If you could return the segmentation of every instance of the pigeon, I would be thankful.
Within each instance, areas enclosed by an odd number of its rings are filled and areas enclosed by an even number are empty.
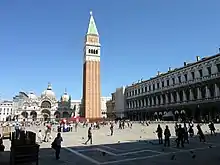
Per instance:
[[[81,138],[84,139],[84,137]]]
[[[191,151],[189,152],[192,154],[195,152]]]
[[[211,144],[209,147],[210,148],[212,148]]]
[[[175,160],[175,155],[172,155],[171,160]]]
[[[142,136],[139,137],[142,138]]]
[[[107,154],[104,152],[102,152],[102,155],[105,156]]]
[[[117,142],[120,143],[120,141]]]

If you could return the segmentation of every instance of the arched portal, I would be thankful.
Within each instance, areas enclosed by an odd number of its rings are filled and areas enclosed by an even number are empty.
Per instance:
[[[48,101],[43,101],[41,104],[41,108],[45,108],[50,109],[51,107],[51,103]]]
[[[54,114],[55,118],[60,118],[61,117],[61,113],[58,111],[57,110]]]
[[[45,109],[41,111],[41,113],[43,117],[44,121],[46,121],[50,119],[50,115],[51,115],[50,111],[47,109]]]
[[[63,112],[63,118],[69,118],[69,113],[67,112]]]
[[[35,120],[37,119],[37,112],[35,111],[31,111],[30,115],[34,121]]]
[[[24,110],[21,114],[24,118],[28,118],[28,113],[25,111]]]

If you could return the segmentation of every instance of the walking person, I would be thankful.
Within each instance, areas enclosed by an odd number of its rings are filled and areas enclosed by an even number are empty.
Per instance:
[[[89,127],[88,132],[88,138],[86,142],[85,143],[86,146],[87,144],[90,140],[90,144],[92,144],[92,134],[91,127]]]
[[[166,124],[166,127],[164,131],[164,139],[165,137],[164,141],[164,145],[166,148],[167,144],[169,148],[170,144],[170,138],[171,134],[168,126]]]
[[[55,156],[56,160],[59,160],[60,158],[61,142],[63,141],[63,139],[61,136],[61,133],[57,133],[57,136],[54,140],[52,144],[52,148],[55,149]]]
[[[190,137],[193,137],[194,136],[194,132],[193,127],[192,125],[189,125],[189,131]]]
[[[113,135],[113,129],[114,127],[112,122],[110,125],[110,133],[112,137]]]
[[[211,130],[211,135],[215,134],[214,135],[216,136],[214,123],[212,122],[210,122],[209,126],[210,132]]]
[[[188,131],[187,128],[186,123],[184,123],[184,129],[183,127],[184,131],[184,144],[186,141],[189,145],[189,143]]]
[[[162,135],[163,131],[160,125],[159,123],[156,131],[158,136],[159,144],[163,144],[163,142]]]
[[[204,133],[203,132],[199,124],[198,123],[197,128],[198,132],[197,133],[199,136],[200,142],[203,142],[201,141],[206,142]]]

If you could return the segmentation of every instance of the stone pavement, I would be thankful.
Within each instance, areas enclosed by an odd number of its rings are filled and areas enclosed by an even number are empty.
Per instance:
[[[109,136],[109,126],[102,127],[100,130],[93,130],[93,145],[87,145],[81,144],[87,140],[87,128],[79,128],[78,132],[62,133],[62,136],[64,140],[61,152],[61,159],[57,161],[54,157],[54,152],[51,148],[51,142],[41,144],[40,157],[40,165],[47,165],[52,163],[55,165],[70,165],[79,163],[82,165],[106,165],[110,164],[121,165],[131,165],[136,164],[143,165],[147,164],[152,165],[156,164],[158,165],[171,164],[177,165],[184,164],[203,165],[210,164],[215,165],[219,164],[220,158],[219,150],[220,148],[220,136],[207,136],[207,143],[200,143],[197,138],[190,139],[190,145],[186,144],[184,148],[176,148],[174,138],[172,141],[171,147],[165,148],[157,143],[155,131],[157,127],[157,124],[151,124],[149,127],[138,124],[134,124],[133,129],[127,128],[123,130],[119,130],[115,125],[115,131],[114,136]],[[174,135],[174,125],[169,123],[172,135]],[[208,131],[208,126],[203,124],[202,128],[204,132]],[[215,125],[217,130],[219,131],[220,125]],[[53,136],[54,138],[57,132],[53,132]],[[164,130],[165,125],[161,125]],[[35,128],[36,131],[41,128]]]

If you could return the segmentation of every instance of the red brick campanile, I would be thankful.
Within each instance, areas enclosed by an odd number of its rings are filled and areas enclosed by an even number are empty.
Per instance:
[[[101,117],[101,99],[100,101],[101,94],[100,73],[100,46],[98,30],[97,30],[95,22],[91,11],[90,13],[90,19],[87,33],[85,37],[84,53],[83,68],[83,93],[82,104],[83,116],[88,119],[100,119]]]

